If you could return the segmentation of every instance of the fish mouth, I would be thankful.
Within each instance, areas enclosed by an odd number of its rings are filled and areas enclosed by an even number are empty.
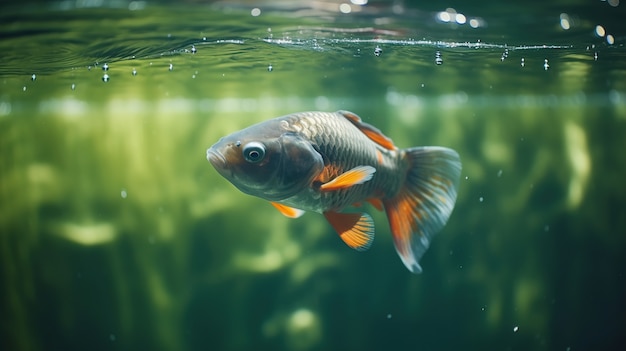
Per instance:
[[[206,153],[206,157],[207,159],[216,169],[221,170],[225,168],[226,164],[226,160],[224,156],[218,151],[214,150],[213,148],[209,148]]]

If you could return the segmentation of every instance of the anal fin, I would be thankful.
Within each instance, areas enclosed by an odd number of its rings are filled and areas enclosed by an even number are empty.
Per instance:
[[[375,228],[373,220],[369,214],[365,213],[341,213],[330,211],[324,213],[324,215],[328,221],[333,227],[343,241],[350,247],[358,251],[364,251],[370,248],[373,241],[375,233]]]

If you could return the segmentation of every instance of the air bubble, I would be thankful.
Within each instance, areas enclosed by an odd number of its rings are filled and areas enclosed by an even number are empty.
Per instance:
[[[110,66],[106,63],[102,66],[102,70],[104,71],[108,71],[109,67]]]
[[[561,13],[560,16],[560,24],[563,30],[569,30],[571,27],[571,21],[569,15],[565,13]]]
[[[169,65],[169,71],[173,71],[173,65],[171,62]]]
[[[606,33],[606,32],[603,26],[599,25],[597,25],[595,29],[595,34],[600,37],[604,37]]]
[[[525,65],[525,59],[523,58],[521,58],[521,62],[520,63],[521,67],[524,67]]]
[[[443,64],[443,60],[441,56],[441,52],[439,51],[437,51],[435,55],[435,62],[438,66],[439,65]]]
[[[545,60],[544,58],[544,66],[543,64],[544,70],[548,71],[546,70],[548,70],[550,66],[549,65],[547,57]]]
[[[196,47],[193,45],[192,44],[191,50],[192,54],[195,54],[197,51]]]
[[[34,74],[31,75],[31,80],[34,81],[36,80],[36,75]]]
[[[609,33],[606,37],[606,40],[609,45],[613,45],[615,42],[614,36],[610,34]]]
[[[133,67],[132,74],[134,76],[138,75],[137,74],[137,70],[134,68]]]
[[[104,82],[108,82],[109,80],[109,75],[105,73],[102,78],[103,83]]]
[[[377,46],[374,51],[375,56],[379,56],[381,55],[383,50],[378,46]]]
[[[75,90],[76,86],[75,84],[71,84],[71,90]]]
[[[269,68],[267,68],[269,72],[272,72],[273,71],[273,67],[270,63],[268,67]]]

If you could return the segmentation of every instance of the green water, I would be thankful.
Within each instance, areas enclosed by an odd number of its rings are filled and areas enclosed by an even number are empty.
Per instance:
[[[625,4],[616,1],[503,4],[491,0],[473,4],[374,2],[345,14],[338,11],[340,2],[310,2],[182,4],[115,1],[11,3],[0,6],[0,297],[1,345],[3,350],[581,350],[622,350],[626,344],[626,185],[626,48]],[[205,159],[205,150],[222,136],[259,121],[301,110],[352,110],[391,137],[398,146],[437,145],[455,148],[464,162],[459,197],[451,219],[420,262],[425,273],[415,276],[406,270],[395,253],[384,215],[369,207],[377,225],[377,238],[368,253],[350,251],[320,215],[311,213],[295,220],[285,218],[264,201],[242,194],[218,174]],[[452,6],[467,18],[459,23],[442,22],[439,13]]]

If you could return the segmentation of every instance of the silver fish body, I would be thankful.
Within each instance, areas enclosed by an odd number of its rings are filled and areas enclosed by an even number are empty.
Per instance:
[[[344,241],[350,246],[359,250],[368,248],[374,237],[373,222],[368,214],[343,214],[343,210],[351,206],[368,202],[387,212],[397,251],[408,269],[416,273],[421,271],[418,261],[427,248],[433,235],[445,225],[454,205],[461,166],[458,154],[450,149],[438,147],[422,147],[399,149],[375,127],[365,123],[355,114],[345,111],[332,112],[301,112],[259,123],[225,137],[207,150],[207,158],[217,171],[243,192],[270,201],[286,215],[296,218],[303,210],[323,213]]]

